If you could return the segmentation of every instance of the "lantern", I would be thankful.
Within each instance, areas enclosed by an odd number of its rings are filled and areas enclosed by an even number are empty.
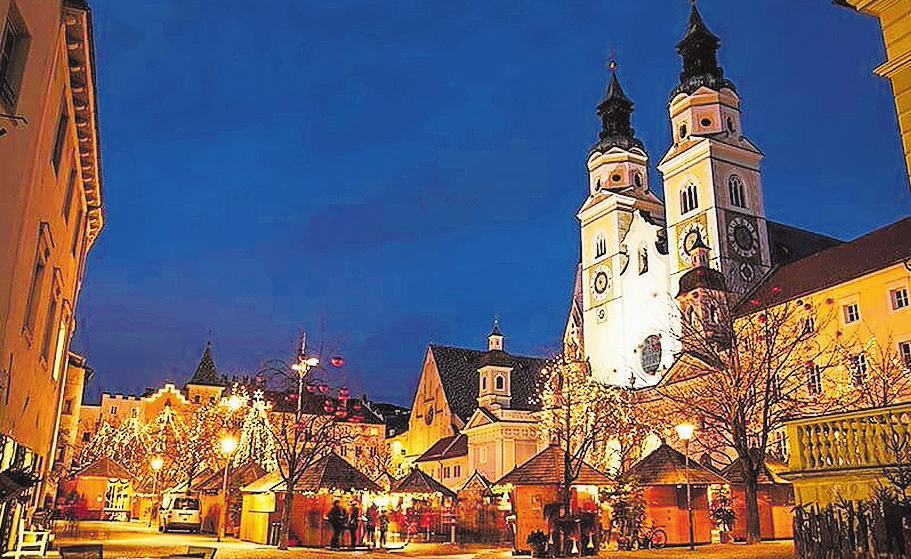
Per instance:
[[[334,367],[340,367],[345,364],[344,363],[344,359],[340,356],[333,356],[330,360],[330,364]]]

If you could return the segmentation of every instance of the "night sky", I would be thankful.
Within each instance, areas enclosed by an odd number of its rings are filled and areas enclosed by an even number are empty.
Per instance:
[[[104,181],[105,227],[88,258],[74,346],[97,372],[87,392],[91,401],[103,390],[135,393],[169,378],[184,383],[193,372],[211,330],[214,358],[223,374],[251,373],[266,359],[291,357],[299,330],[342,353],[351,393],[409,405],[427,342],[482,348],[496,313],[510,352],[539,355],[556,347],[565,323],[579,243],[575,213],[587,194],[584,160],[600,126],[594,112],[608,82],[607,53],[616,52],[619,79],[637,107],[632,120],[652,159],[651,188],[663,196],[655,163],[671,143],[666,103],[681,67],[674,46],[683,34],[690,3],[680,0],[542,1],[140,0],[93,0]],[[704,1],[698,5],[709,28],[723,40],[719,60],[742,97],[744,133],[766,153],[762,172],[768,218],[848,240],[908,214],[911,204],[890,85],[870,71],[886,58],[877,20],[832,5],[828,0]]]

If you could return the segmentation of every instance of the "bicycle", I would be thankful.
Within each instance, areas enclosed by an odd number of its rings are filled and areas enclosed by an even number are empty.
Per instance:
[[[637,539],[639,549],[659,549],[664,548],[667,543],[667,532],[653,522],[646,533]]]

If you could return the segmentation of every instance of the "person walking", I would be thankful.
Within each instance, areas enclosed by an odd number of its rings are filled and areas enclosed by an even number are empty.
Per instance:
[[[375,503],[371,503],[366,512],[365,540],[371,547],[375,545],[375,529],[377,524],[378,512],[378,508]]]
[[[350,548],[354,549],[358,542],[357,534],[360,518],[360,512],[356,503],[352,502],[348,516],[347,528],[350,534]]]
[[[389,522],[389,518],[385,509],[380,512],[378,519],[379,535],[379,543],[380,547],[385,547],[386,543],[386,535],[388,528]]]
[[[333,549],[338,549],[340,546],[340,537],[346,523],[345,513],[340,506],[340,500],[335,500],[332,507],[328,513],[326,519],[333,531],[330,546]]]

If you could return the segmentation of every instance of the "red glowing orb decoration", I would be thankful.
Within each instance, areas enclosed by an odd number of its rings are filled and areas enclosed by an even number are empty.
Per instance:
[[[777,285],[776,285],[772,287],[772,292],[774,293],[778,293],[781,291],[781,287]]]
[[[751,304],[755,306],[757,306],[762,302],[758,299],[755,299],[755,298],[751,300]]]
[[[327,414],[332,414],[335,410],[335,406],[328,400],[324,402],[324,409]]]
[[[315,385],[311,384],[307,384],[306,387],[307,391],[314,394],[317,388]]]
[[[345,362],[344,360],[345,359],[340,356],[335,356],[330,359],[330,363],[332,366],[337,368],[343,366]]]
[[[765,314],[760,314],[762,315],[759,315],[758,319],[760,323],[765,323],[767,320],[767,318]]]
[[[804,310],[811,310],[812,306],[808,303],[804,305]]]
[[[339,397],[342,399],[347,399],[349,395],[349,390],[345,387],[341,387],[339,390]]]
[[[825,302],[829,305],[833,304],[833,299],[831,298],[827,298]]]

